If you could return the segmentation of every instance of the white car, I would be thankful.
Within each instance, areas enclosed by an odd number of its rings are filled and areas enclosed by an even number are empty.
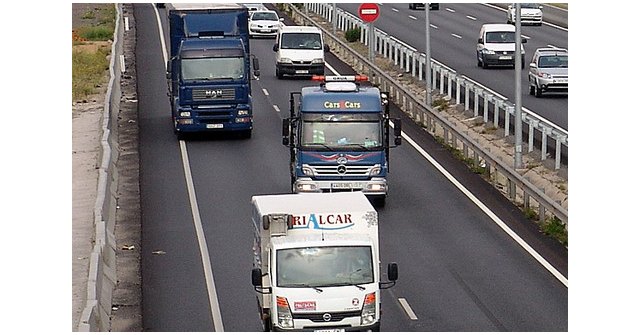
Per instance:
[[[537,3],[521,3],[521,24],[523,25],[527,24],[538,25],[542,25],[543,14],[542,11],[542,6]],[[514,3],[508,6],[507,13],[507,24],[515,24],[516,18],[516,4]]]
[[[268,37],[276,37],[280,28],[282,28],[284,19],[279,17],[275,11],[267,10],[259,10],[252,13],[250,17],[249,24],[249,33],[251,37],[265,36]]]

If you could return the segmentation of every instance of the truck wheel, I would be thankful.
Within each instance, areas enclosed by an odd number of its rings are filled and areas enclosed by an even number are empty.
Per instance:
[[[263,321],[263,328],[265,332],[270,332],[272,330],[271,325],[271,318],[268,318]]]

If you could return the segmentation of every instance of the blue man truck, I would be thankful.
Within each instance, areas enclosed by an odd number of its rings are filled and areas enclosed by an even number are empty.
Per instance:
[[[387,176],[389,169],[389,148],[401,145],[401,123],[399,119],[392,120],[389,115],[388,94],[375,87],[360,85],[368,77],[356,75],[357,76],[313,76],[312,80],[322,82],[319,86],[305,87],[299,92],[290,92],[290,117],[283,120],[282,127],[283,144],[290,148],[290,171],[292,191],[296,193],[361,191],[376,204],[384,205],[388,191]],[[393,134],[390,133],[390,121],[394,123]],[[394,136],[393,146],[389,141]]]
[[[215,131],[231,131],[238,132],[248,139],[251,135],[253,124],[251,89],[251,67],[253,63],[253,76],[259,77],[259,67],[258,60],[250,54],[248,23],[248,9],[242,5],[217,3],[207,4],[195,4],[175,3],[166,5],[170,29],[170,59],[167,65],[167,75],[174,130],[180,139],[184,133]]]

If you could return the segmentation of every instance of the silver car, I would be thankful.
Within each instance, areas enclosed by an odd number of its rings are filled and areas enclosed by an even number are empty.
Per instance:
[[[529,93],[537,97],[541,97],[543,92],[568,92],[568,52],[566,49],[552,48],[538,48],[534,53],[532,60],[529,67]]]

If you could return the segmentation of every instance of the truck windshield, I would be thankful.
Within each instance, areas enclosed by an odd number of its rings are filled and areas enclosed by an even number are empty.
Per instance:
[[[277,287],[318,287],[355,285],[373,283],[374,278],[373,271],[372,250],[370,246],[333,246],[329,247],[307,247],[278,250],[276,255]]]
[[[377,114],[305,114],[302,121],[301,134],[301,143],[303,147],[312,147],[317,146],[325,148],[355,150],[362,149],[366,150],[382,146],[382,123]]]
[[[281,36],[281,49],[309,49],[318,50],[322,49],[322,45],[321,38],[319,33],[283,33]]]
[[[182,60],[182,78],[184,81],[207,80],[218,80],[222,79],[231,80],[236,80],[244,78],[244,59],[241,57],[231,57],[229,58],[186,58]]]

